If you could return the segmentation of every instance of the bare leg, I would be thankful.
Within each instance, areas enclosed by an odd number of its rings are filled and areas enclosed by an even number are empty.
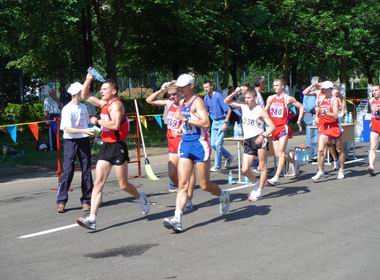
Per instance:
[[[190,180],[191,175],[193,172],[194,166],[194,162],[189,159],[185,158],[179,158],[178,163],[178,191],[176,201],[176,212],[178,211],[182,212],[183,209],[186,203],[188,198],[187,196]]]
[[[328,140],[328,136],[321,134],[320,133],[318,140],[318,171],[323,172],[324,172],[324,163],[325,157],[324,155],[325,147],[329,139]]]
[[[178,187],[178,175],[177,170],[178,158],[178,154],[170,153],[168,155],[168,175],[172,182],[176,184]]]
[[[260,175],[260,179],[259,188],[262,190],[264,187],[267,180],[267,175],[268,175],[266,162],[267,158],[267,153],[266,149],[259,149],[258,152],[259,165],[261,173]]]
[[[115,172],[118,180],[119,186],[121,190],[127,192],[133,196],[138,199],[140,196],[140,195],[135,186],[132,184],[128,182],[128,164],[126,161],[124,164],[119,166],[115,166]]]
[[[91,208],[90,215],[95,216],[97,215],[98,207],[99,209],[102,199],[102,191],[104,187],[106,181],[108,177],[112,167],[111,163],[102,160],[98,160],[97,162],[96,169],[95,173],[96,172],[94,184],[91,197]]]
[[[278,162],[276,171],[275,176],[277,178],[279,178],[284,167],[286,158],[285,152],[288,140],[288,135],[281,137],[278,141],[274,141],[273,144],[276,156],[278,158]]]
[[[374,163],[376,156],[376,151],[379,139],[379,134],[375,133],[376,132],[371,132],[370,135],[370,143],[369,160],[369,168],[373,170],[374,168]]]
[[[255,156],[244,153],[243,152],[242,164],[242,168],[241,170],[243,175],[247,176],[252,182],[256,182],[257,178],[256,177],[251,171],[251,166]]]
[[[340,171],[344,171],[345,166],[345,162],[346,158],[345,152],[343,148],[343,143],[342,138],[338,138],[340,139],[336,139],[336,149],[339,155]]]

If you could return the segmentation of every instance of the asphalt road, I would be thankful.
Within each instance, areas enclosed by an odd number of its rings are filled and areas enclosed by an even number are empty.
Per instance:
[[[184,216],[184,233],[174,234],[162,226],[162,218],[173,215],[175,195],[167,192],[166,155],[156,156],[150,158],[154,170],[161,179],[155,182],[143,177],[131,180],[141,190],[147,193],[152,204],[150,215],[142,217],[138,204],[126,194],[120,191],[112,176],[106,186],[102,206],[99,210],[96,232],[91,232],[75,225],[76,217],[83,215],[79,205],[80,190],[78,184],[80,176],[76,174],[66,214],[58,214],[55,210],[55,192],[49,189],[56,184],[56,178],[43,174],[34,174],[33,178],[11,178],[0,183],[0,279],[82,279],[305,279],[356,279],[380,280],[380,173],[375,177],[369,177],[366,171],[366,146],[362,145],[357,148],[357,156],[365,160],[350,164],[346,167],[346,178],[341,181],[336,181],[337,171],[329,171],[326,178],[315,184],[310,179],[316,170],[316,165],[303,166],[298,178],[282,177],[278,186],[265,188],[263,199],[253,203],[246,200],[251,189],[247,188],[231,191],[231,211],[225,216],[219,216],[217,198],[198,189],[194,197],[195,210]],[[227,184],[227,171],[220,173],[212,173],[211,178],[224,189],[236,187]],[[131,165],[131,173],[136,174],[136,168]],[[380,169],[379,157],[375,164]],[[273,166],[270,159],[269,166]]]

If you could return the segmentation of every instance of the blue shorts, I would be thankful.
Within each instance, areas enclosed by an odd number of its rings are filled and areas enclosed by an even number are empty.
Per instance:
[[[181,141],[178,152],[179,152],[179,157],[182,158],[186,158],[191,160],[194,162],[206,162],[210,157],[211,151],[209,142],[205,140],[200,140],[198,141],[191,141],[187,142],[185,141]]]

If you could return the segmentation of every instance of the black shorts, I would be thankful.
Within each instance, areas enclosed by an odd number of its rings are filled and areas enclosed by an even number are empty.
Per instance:
[[[255,141],[259,136],[257,136],[247,139],[245,139],[243,144],[244,148],[244,153],[249,155],[258,156],[258,149],[267,149],[268,151],[268,144],[266,140],[266,138],[264,138],[263,143],[259,145],[256,144]]]
[[[103,160],[108,162],[112,164],[113,165],[123,165],[125,161],[129,162],[129,157],[128,150],[127,146],[125,142],[119,141],[121,142],[111,143],[103,143],[101,147],[101,149],[98,155],[98,160]]]

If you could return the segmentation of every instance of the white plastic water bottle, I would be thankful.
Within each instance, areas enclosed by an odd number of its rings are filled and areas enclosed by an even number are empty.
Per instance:
[[[234,123],[234,129],[233,127],[234,131],[234,138],[238,138],[239,136],[239,126],[237,122]]]
[[[350,112],[349,111],[348,118],[348,123],[352,123],[353,121],[352,113]]]
[[[89,67],[87,71],[90,74],[95,78],[93,79],[99,80],[97,81],[103,82],[105,81],[104,77],[94,68],[93,67]]]
[[[232,185],[233,183],[233,177],[231,169],[229,172],[228,179],[228,184]]]
[[[344,117],[344,123],[348,123],[349,122],[349,118],[347,117],[349,117],[347,112],[346,110]]]

